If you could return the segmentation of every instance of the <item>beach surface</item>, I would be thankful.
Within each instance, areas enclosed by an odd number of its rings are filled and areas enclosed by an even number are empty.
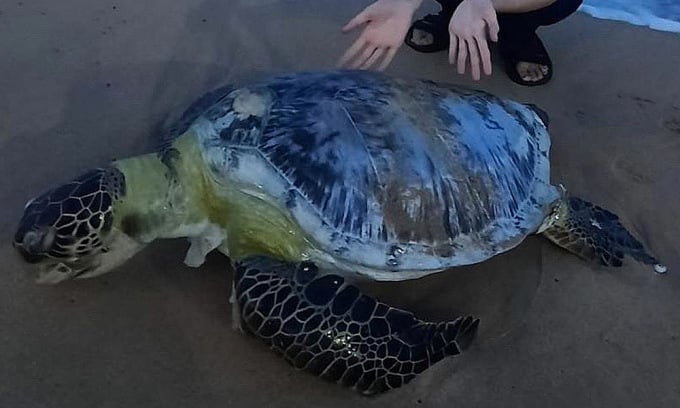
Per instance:
[[[465,354],[439,363],[402,388],[370,399],[293,369],[254,338],[232,331],[229,294],[232,275],[226,258],[215,253],[197,270],[182,265],[186,240],[156,242],[116,271],[98,278],[40,287],[12,249],[11,238],[26,201],[45,189],[110,160],[148,152],[160,125],[205,92],[225,83],[252,80],[276,73],[330,68],[358,34],[343,35],[339,28],[366,5],[367,1],[202,0],[146,1],[119,0],[108,2],[27,0],[0,3],[0,232],[0,406],[9,408],[58,407],[468,407],[680,407],[680,200],[680,35],[595,18],[579,13],[558,25],[539,30],[555,63],[554,80],[545,87],[523,88],[508,80],[495,51],[493,76],[477,83],[455,73],[445,54],[419,54],[404,45],[387,73],[471,85],[503,96],[539,105],[551,115],[553,182],[565,184],[573,193],[609,208],[669,267],[665,276],[635,262],[612,270],[590,266],[539,237],[531,237],[515,249],[481,264],[455,269],[412,282],[364,284],[365,291],[427,319],[448,319],[463,313],[476,315],[482,320],[477,341]],[[428,4],[419,14],[435,9]]]

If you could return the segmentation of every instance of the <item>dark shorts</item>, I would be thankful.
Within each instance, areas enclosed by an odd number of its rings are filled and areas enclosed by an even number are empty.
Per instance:
[[[517,38],[525,37],[535,32],[538,27],[551,25],[563,20],[575,12],[582,3],[582,0],[558,0],[544,8],[524,13],[498,13],[498,19],[500,30],[499,36],[502,38]],[[462,0],[435,0],[442,6],[443,12],[449,19]]]

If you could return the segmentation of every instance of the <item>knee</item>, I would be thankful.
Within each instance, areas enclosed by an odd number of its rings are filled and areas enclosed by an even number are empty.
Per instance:
[[[460,4],[464,0],[434,0],[438,3],[439,3],[442,9],[443,10],[452,14],[455,10]]]
[[[564,19],[565,18],[570,15],[577,11],[577,10],[582,4],[584,0],[556,0],[553,4],[557,5]]]
[[[538,12],[543,18],[543,21],[538,25],[551,25],[559,22],[565,19],[576,11],[582,4],[583,0],[557,0]]]

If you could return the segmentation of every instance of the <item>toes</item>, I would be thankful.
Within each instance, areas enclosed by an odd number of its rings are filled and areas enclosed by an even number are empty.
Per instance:
[[[543,78],[543,75],[539,67],[535,66],[532,66],[531,71],[532,79],[533,81],[537,81]]]
[[[516,67],[517,71],[521,79],[525,81],[530,81],[531,79],[531,74],[529,71],[529,66],[527,63],[523,62],[519,62]]]
[[[550,67],[543,65],[525,62],[519,62],[516,67],[518,73],[522,80],[534,82],[542,80],[548,73]]]
[[[422,30],[414,29],[412,33],[411,41],[417,45],[425,46],[430,45],[434,42],[434,38],[432,34]]]

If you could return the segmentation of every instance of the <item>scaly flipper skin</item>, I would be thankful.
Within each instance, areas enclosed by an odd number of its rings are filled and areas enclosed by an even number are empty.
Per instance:
[[[604,266],[617,267],[622,266],[624,258],[627,255],[642,263],[653,265],[657,272],[662,273],[667,270],[655,257],[648,253],[644,247],[620,222],[618,216],[609,211],[594,204],[574,196],[564,198],[556,215],[555,223],[542,234],[559,246],[575,254],[584,259],[594,261]]]
[[[236,263],[235,294],[243,329],[257,336],[297,368],[304,370],[327,380],[351,387],[366,395],[379,393],[402,386],[429,367],[446,357],[459,354],[469,346],[475,336],[479,321],[470,317],[460,317],[452,321],[435,323],[419,320],[411,313],[391,307],[361,293],[357,287],[348,283],[339,275],[321,274],[312,262],[289,263],[264,257],[251,257]]]

